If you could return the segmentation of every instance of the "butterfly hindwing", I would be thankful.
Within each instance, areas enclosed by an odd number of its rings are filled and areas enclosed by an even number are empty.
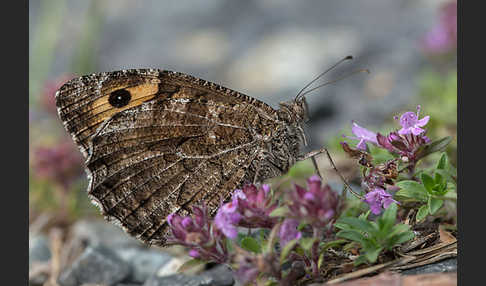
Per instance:
[[[249,168],[262,153],[265,146],[261,138],[275,128],[276,120],[271,108],[264,103],[248,104],[249,97],[210,83],[197,88],[183,75],[167,81],[168,73],[159,74],[154,69],[136,73],[125,73],[126,77],[107,74],[94,75],[72,81],[61,88],[56,98],[61,119],[87,159],[86,168],[90,181],[88,193],[108,219],[120,225],[129,233],[147,242],[164,245],[167,234],[166,216],[174,211],[189,215],[191,204],[204,202],[208,205],[211,212],[215,211],[221,201],[227,198],[234,189],[253,179],[255,172]],[[114,94],[121,101],[112,106]],[[126,93],[130,100],[124,101]]]

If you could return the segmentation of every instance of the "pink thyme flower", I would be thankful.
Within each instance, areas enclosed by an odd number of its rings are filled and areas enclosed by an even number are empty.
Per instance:
[[[457,1],[451,1],[445,4],[441,9],[439,16],[439,21],[435,25],[425,36],[422,43],[425,51],[432,54],[441,54],[449,52],[455,49],[457,45]]]
[[[329,185],[322,186],[320,178],[316,175],[314,175],[307,180],[308,190],[295,184],[295,190],[289,194],[290,198],[289,207],[291,217],[300,221],[304,221],[316,227],[325,227],[334,217],[337,212],[338,204],[338,194],[332,190]]]
[[[430,116],[425,116],[424,118],[420,119],[419,118],[420,106],[421,105],[417,106],[417,113],[409,112],[404,113],[400,118],[400,123],[403,127],[397,132],[401,135],[412,134],[417,136],[418,135],[425,132],[425,130],[421,128],[427,124],[430,118]]]
[[[389,207],[390,204],[394,202],[398,204],[400,204],[398,202],[393,199],[391,194],[387,193],[384,189],[377,187],[372,191],[367,193],[364,198],[363,201],[365,201],[370,207],[372,213],[376,215],[380,214],[383,208],[385,209]]]
[[[83,171],[82,165],[83,159],[72,142],[68,141],[62,141],[55,145],[46,147],[44,146],[34,148],[32,166],[37,176],[50,180],[60,185],[65,189],[68,189],[71,184],[74,180],[82,175]]]
[[[237,229],[237,225],[242,218],[242,215],[238,211],[238,199],[236,198],[230,202],[225,204],[219,208],[217,213],[214,219],[215,226],[222,231],[224,235],[232,239],[236,238],[238,233]]]
[[[265,184],[258,187],[253,184],[247,184],[242,189],[238,189],[233,193],[232,200],[238,200],[238,212],[243,216],[237,225],[244,227],[251,228],[263,227],[266,228],[272,228],[279,218],[268,216],[277,206],[277,201],[272,202],[272,197],[270,193],[270,185]]]
[[[168,239],[168,244],[178,244],[189,248],[189,256],[209,261],[215,261],[219,263],[223,263],[227,262],[228,256],[227,250],[224,244],[223,235],[217,228],[213,227],[213,223],[209,218],[206,206],[193,206],[193,216],[182,216],[176,213],[170,214],[167,218],[167,222],[172,235]]]
[[[368,142],[372,143],[376,145],[378,144],[376,137],[376,133],[369,130],[360,126],[355,122],[353,120],[352,125],[352,133],[356,136],[349,136],[343,135],[343,137],[348,138],[354,140],[360,140],[356,147],[361,150],[365,151],[367,149],[366,142]]]
[[[281,247],[283,247],[289,242],[292,240],[296,239],[300,239],[302,237],[302,233],[296,229],[298,228],[299,223],[300,222],[294,219],[285,219],[281,226],[279,231],[280,243]]]

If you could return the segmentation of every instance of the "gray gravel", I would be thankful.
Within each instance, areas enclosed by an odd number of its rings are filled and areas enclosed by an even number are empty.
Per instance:
[[[34,234],[30,233],[29,236],[29,274],[33,268],[33,264],[40,263],[45,263],[49,261],[51,257],[51,253],[49,247],[49,243],[47,237],[43,235],[39,234]],[[43,273],[40,273],[29,277],[29,285],[41,285],[48,279],[47,275]]]
[[[175,274],[161,277],[154,275],[147,280],[143,285],[146,286],[163,286],[167,285],[180,286],[204,286],[208,285],[219,286],[229,286],[234,284],[234,280],[231,271],[228,267],[223,265],[220,265],[213,268],[198,275],[189,275]]]
[[[436,263],[422,266],[402,271],[401,274],[407,275],[424,274],[431,273],[452,272],[457,272],[457,258],[450,258]]]
[[[152,275],[161,267],[171,260],[173,257],[165,253],[156,249],[150,250],[152,249],[128,248],[124,248],[120,249],[116,249],[115,251],[120,258],[131,266],[131,274],[128,279],[132,282],[142,283],[148,279]]]
[[[94,246],[101,245],[108,246],[115,249],[120,248],[141,247],[145,247],[145,245],[139,241],[125,233],[121,228],[102,220],[83,220],[76,222],[72,228],[72,232],[73,236],[83,241],[88,245]]]
[[[62,286],[76,286],[85,283],[113,285],[122,281],[130,275],[131,269],[129,264],[124,261],[110,249],[101,245],[94,247],[87,247],[85,251],[76,259],[70,267],[62,272],[57,282]]]

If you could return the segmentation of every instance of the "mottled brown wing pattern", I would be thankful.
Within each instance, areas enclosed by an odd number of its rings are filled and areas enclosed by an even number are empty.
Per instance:
[[[151,244],[164,245],[168,229],[165,219],[171,212],[190,213],[190,204],[204,201],[212,212],[237,187],[256,174],[249,167],[265,148],[262,138],[271,136],[278,123],[275,111],[268,105],[226,88],[181,74],[154,70],[133,70],[111,73],[105,73],[78,78],[69,82],[61,88],[56,97],[60,117],[87,159],[86,168],[90,182],[88,191],[94,202],[99,205],[106,218],[120,225],[129,233]],[[127,105],[117,108],[109,103],[109,94],[121,89],[128,90],[131,98]]]

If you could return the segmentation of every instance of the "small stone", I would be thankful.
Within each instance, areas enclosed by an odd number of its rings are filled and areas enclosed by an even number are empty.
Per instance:
[[[85,251],[73,262],[71,266],[61,273],[58,282],[61,286],[75,286],[85,284],[94,284],[113,285],[123,280],[130,275],[130,266],[120,258],[111,250],[102,246],[95,247],[87,247]]]
[[[198,276],[205,277],[207,277],[212,279],[212,284],[210,285],[216,285],[220,286],[233,285],[235,282],[232,271],[228,266],[224,265],[217,265],[209,270],[202,273]]]
[[[43,235],[37,235],[31,234],[29,237],[29,268],[30,268],[33,262],[44,262],[48,261],[51,257],[51,253],[49,247],[49,242],[47,238]]]
[[[178,270],[184,263],[190,259],[189,257],[179,257],[171,259],[171,260],[156,271],[155,276],[159,277],[170,276],[168,275],[176,274]]]
[[[159,269],[164,265],[168,263],[172,258],[172,256],[166,253],[157,250],[153,250],[136,248],[123,248],[115,250],[116,253],[120,258],[131,266],[132,270],[130,278],[128,280],[132,282],[142,283],[145,281]]]
[[[234,284],[234,280],[231,271],[227,266],[219,265],[198,275],[194,275],[174,274],[166,276],[161,276],[153,275],[147,280],[143,286],[161,286],[165,285],[180,286],[229,286]]]
[[[422,274],[433,273],[448,272],[452,272],[457,271],[457,258],[451,258],[449,259],[443,260],[435,263],[417,267],[415,268],[405,270],[401,272],[401,274],[406,275]]]
[[[108,246],[112,248],[141,247],[145,247],[143,243],[125,233],[121,228],[103,220],[83,220],[76,223],[72,228],[73,236],[84,241],[89,245],[94,247],[100,245]]]
[[[45,263],[49,261],[51,257],[51,253],[48,245],[49,243],[47,237],[42,235],[34,234],[29,234],[29,273],[36,267],[40,264]],[[29,285],[43,285],[48,278],[48,276],[46,273],[40,272],[31,276],[29,275]]]

